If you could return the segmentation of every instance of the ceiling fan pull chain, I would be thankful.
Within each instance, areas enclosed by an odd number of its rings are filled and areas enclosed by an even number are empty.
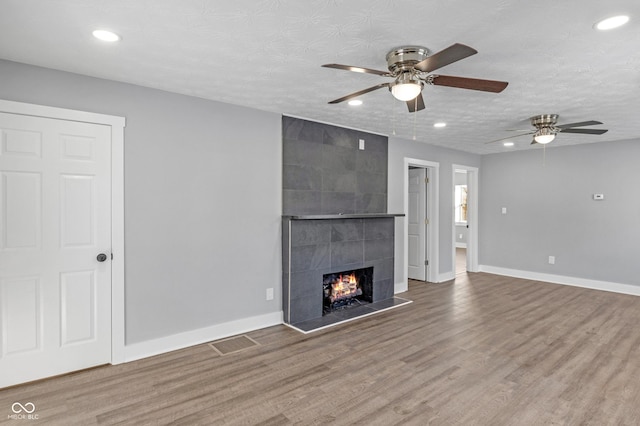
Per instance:
[[[395,98],[393,98],[392,101],[391,106],[392,104],[392,133],[395,137],[396,133],[396,105],[397,103]]]
[[[416,127],[417,113],[414,112],[413,116],[414,120],[413,127],[413,140],[416,140]],[[417,111],[417,101],[418,97],[416,95],[416,97],[414,100],[414,111],[418,112]]]

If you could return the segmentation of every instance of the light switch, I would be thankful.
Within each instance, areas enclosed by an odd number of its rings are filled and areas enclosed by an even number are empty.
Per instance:
[[[604,194],[593,194],[593,199],[596,200],[604,200]]]
[[[506,207],[502,207],[502,214],[505,215],[507,214],[507,209]]]
[[[359,139],[359,149],[361,150],[365,150],[365,140],[363,139]]]

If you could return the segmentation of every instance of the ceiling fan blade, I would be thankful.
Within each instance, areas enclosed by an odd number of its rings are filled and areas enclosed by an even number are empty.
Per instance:
[[[357,92],[352,93],[343,97],[339,98],[329,102],[329,104],[334,104],[342,102],[351,99],[355,98],[359,96],[370,92],[384,87],[388,87],[391,83],[382,83],[375,86],[370,87]]]
[[[538,143],[534,138],[531,143],[531,145],[533,145],[538,144]]]
[[[382,71],[366,68],[346,65],[336,64],[325,64],[321,66],[324,67],[331,68],[355,72],[364,73],[374,74],[382,76],[387,76],[391,77],[392,75],[387,71]]]
[[[576,129],[570,128],[568,129],[560,129],[560,132],[565,133],[587,134],[599,135],[605,133],[609,130],[605,129]]]
[[[419,111],[425,109],[425,106],[423,98],[421,93],[419,93],[417,97],[411,100],[407,101],[406,102],[409,112],[411,113]]]
[[[565,124],[554,126],[561,129],[571,128],[574,127],[578,127],[596,125],[600,125],[604,123],[597,121],[590,120],[592,121],[588,121],[573,123]]]
[[[476,50],[468,46],[462,44],[456,43],[428,57],[422,61],[414,65],[414,68],[424,72],[430,72],[460,60],[478,53]]]
[[[467,89],[498,93],[504,90],[507,86],[508,82],[489,80],[462,77],[438,75],[433,75],[433,85],[439,85]]]
[[[498,139],[487,142],[485,142],[485,144],[489,144],[505,140],[526,135],[530,135],[535,133],[535,131],[531,131],[531,132],[524,133],[516,135],[514,135]]]

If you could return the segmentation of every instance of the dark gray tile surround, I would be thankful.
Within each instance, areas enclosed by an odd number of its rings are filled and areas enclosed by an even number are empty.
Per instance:
[[[394,289],[394,217],[380,218],[319,220],[293,220],[289,218],[283,218],[283,293],[283,306],[285,321],[292,324],[322,317],[322,279],[324,274],[368,267],[373,267],[373,301],[377,302],[393,297]]]

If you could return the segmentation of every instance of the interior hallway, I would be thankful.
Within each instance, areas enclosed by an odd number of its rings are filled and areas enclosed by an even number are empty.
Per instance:
[[[456,250],[456,254],[455,271],[456,275],[466,273],[466,248],[458,248],[457,246]]]

